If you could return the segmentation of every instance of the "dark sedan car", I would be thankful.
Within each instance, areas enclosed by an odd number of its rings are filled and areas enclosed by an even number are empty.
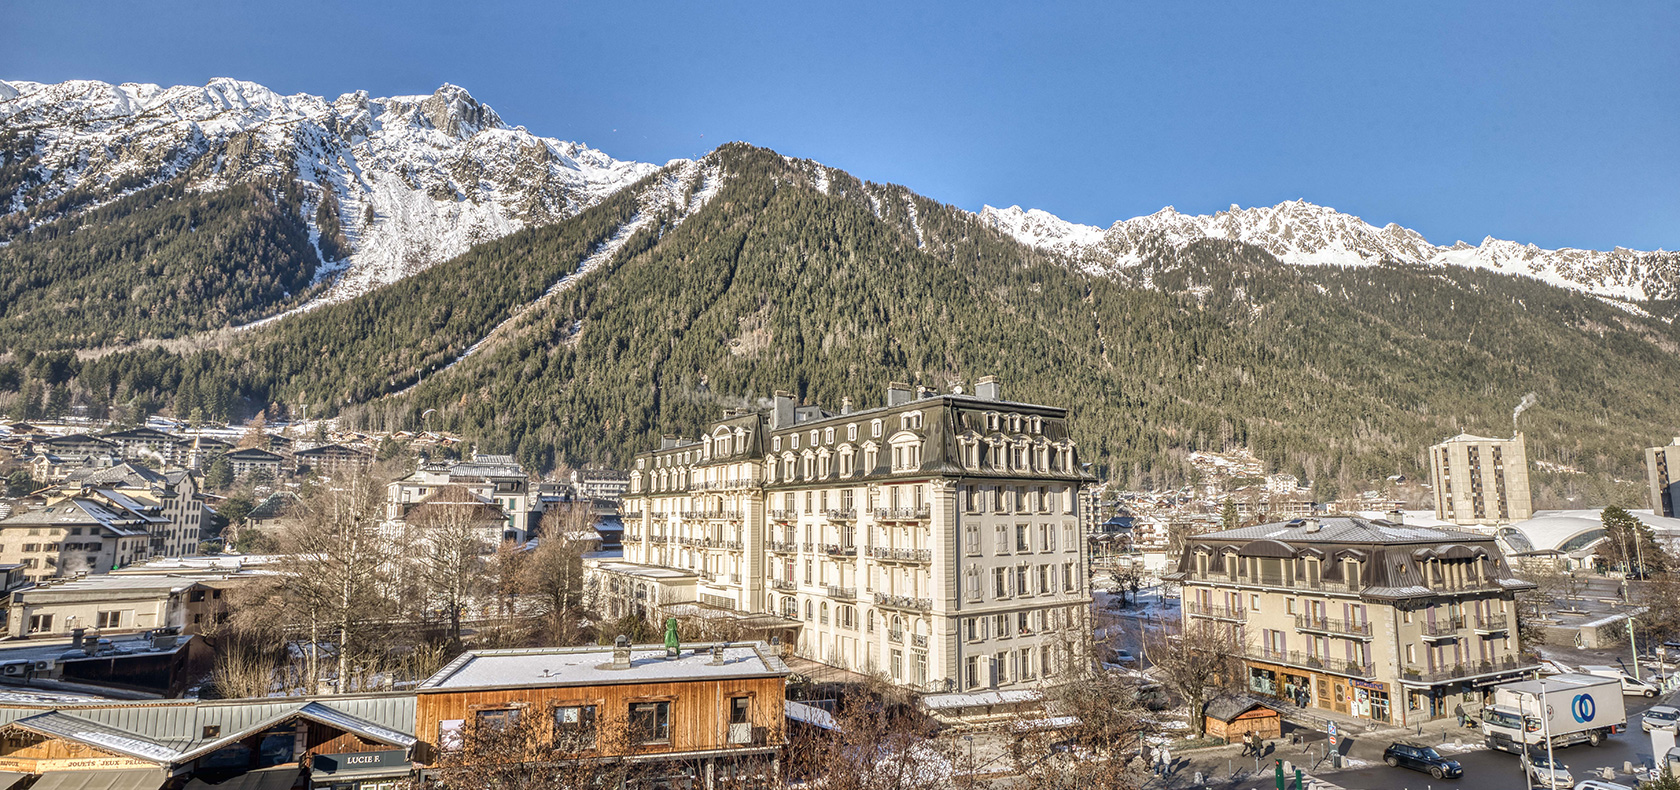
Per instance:
[[[1457,777],[1463,774],[1461,766],[1457,761],[1444,758],[1435,749],[1425,746],[1397,742],[1392,744],[1385,750],[1384,760],[1390,767],[1402,767],[1426,773],[1437,779]]]

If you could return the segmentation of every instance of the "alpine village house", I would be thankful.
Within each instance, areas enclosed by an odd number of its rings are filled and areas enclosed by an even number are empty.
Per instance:
[[[1390,521],[1343,516],[1296,519],[1188,537],[1176,571],[1164,577],[1182,585],[1184,628],[1218,628],[1241,644],[1250,691],[1380,722],[1407,724],[1452,714],[1459,694],[1470,694],[1536,669],[1522,660],[1516,632],[1516,592],[1535,586],[1514,577],[1492,536],[1445,528],[1406,526],[1392,513]]]

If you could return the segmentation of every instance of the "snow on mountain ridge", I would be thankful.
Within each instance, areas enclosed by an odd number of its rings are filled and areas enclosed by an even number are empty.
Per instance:
[[[1114,272],[1142,265],[1152,245],[1182,248],[1201,239],[1229,240],[1260,246],[1285,263],[1296,265],[1376,266],[1390,263],[1475,268],[1528,277],[1562,287],[1612,299],[1637,301],[1680,298],[1680,253],[1662,251],[1642,252],[1619,247],[1607,252],[1566,248],[1554,250],[1486,237],[1478,247],[1459,241],[1451,246],[1435,246],[1419,233],[1394,223],[1378,228],[1357,217],[1299,199],[1267,207],[1232,208],[1209,215],[1184,215],[1169,206],[1153,214],[1118,221],[1093,238],[1091,226],[1074,225],[1045,212],[982,208],[980,220],[1028,245],[1061,253],[1089,270]]]
[[[585,145],[532,135],[522,127],[509,128],[492,108],[474,99],[466,89],[446,83],[432,94],[376,98],[361,90],[330,100],[307,94],[281,95],[258,83],[219,77],[201,86],[164,87],[146,83],[112,84],[86,80],[49,84],[14,81],[0,82],[0,129],[33,138],[41,184],[0,206],[0,215],[29,210],[77,188],[93,191],[98,205],[134,189],[185,176],[195,189],[212,190],[251,180],[295,176],[308,193],[304,215],[317,236],[315,211],[330,192],[339,207],[339,223],[352,250],[348,261],[330,262],[321,273],[342,274],[324,299],[335,302],[401,278],[482,242],[534,225],[566,218],[659,169],[657,165],[616,160]]]

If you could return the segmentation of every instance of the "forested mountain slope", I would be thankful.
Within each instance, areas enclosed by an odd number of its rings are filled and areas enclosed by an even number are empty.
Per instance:
[[[1666,391],[1680,373],[1680,337],[1673,325],[1530,279],[1452,267],[1393,265],[1359,268],[1287,266],[1259,247],[1211,238],[1184,245],[1147,245],[1125,277],[1090,271],[1052,252],[1026,247],[959,209],[750,146],[732,143],[697,162],[669,166],[569,220],[518,232],[370,294],[244,332],[229,349],[179,356],[155,349],[81,361],[47,353],[0,364],[0,389],[82,401],[128,414],[151,408],[234,416],[272,402],[377,427],[414,427],[431,407],[430,427],[459,430],[484,451],[511,451],[536,468],[587,462],[621,464],[665,433],[691,434],[727,406],[755,406],[777,389],[791,389],[812,403],[879,405],[889,379],[944,388],[988,374],[1002,377],[1007,397],[1068,405],[1085,460],[1134,486],[1180,482],[1184,452],[1245,444],[1279,467],[1340,487],[1422,468],[1427,444],[1462,431],[1509,433],[1511,408],[1530,390],[1542,404],[1522,415],[1533,458],[1572,464],[1603,479],[1638,475],[1638,449],[1680,426],[1680,408]]]

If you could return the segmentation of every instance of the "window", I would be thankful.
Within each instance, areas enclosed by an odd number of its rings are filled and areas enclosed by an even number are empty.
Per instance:
[[[52,630],[53,618],[53,614],[38,614],[30,616],[29,625],[29,632],[33,633],[42,632],[48,632]]]
[[[1009,542],[1007,528],[1004,524],[998,524],[995,528],[995,538],[994,543],[997,554],[1001,555],[1005,555],[1009,554]]]
[[[871,437],[879,438],[882,434],[882,420],[876,419],[871,422]]]
[[[1255,612],[1260,612],[1260,598],[1258,594],[1251,594],[1251,610]]]
[[[965,658],[964,675],[964,683],[966,688],[971,689],[978,688],[981,682],[979,668],[979,656],[969,656]]]
[[[494,732],[500,732],[506,730],[518,722],[519,710],[514,708],[478,710],[475,714],[475,725],[479,728]]]
[[[1030,552],[1030,538],[1027,524],[1017,524],[1015,528],[1015,550],[1019,552]]]
[[[980,529],[978,524],[969,524],[965,526],[965,550],[967,554],[972,556],[980,554]]]
[[[632,703],[629,707],[629,730],[633,743],[640,744],[669,743],[669,730],[670,702],[664,700],[658,702]]]
[[[1007,585],[1007,568],[993,568],[994,584],[994,597],[999,598],[1003,598],[1008,596]]]
[[[101,611],[96,613],[96,627],[101,629],[110,628],[117,628],[121,627],[121,619],[122,612],[118,611]]]
[[[559,706],[554,709],[554,744],[557,748],[567,751],[583,751],[595,748],[596,742],[596,707],[592,705],[577,705],[575,706]]]

